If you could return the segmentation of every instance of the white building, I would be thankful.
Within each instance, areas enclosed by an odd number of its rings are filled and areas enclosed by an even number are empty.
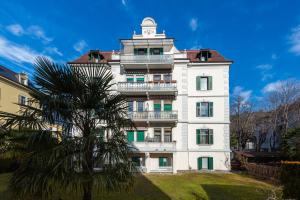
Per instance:
[[[157,25],[152,18],[147,17],[141,22],[142,31],[141,35],[134,33],[131,39],[120,39],[122,47],[119,52],[106,52],[91,50],[70,64],[81,64],[97,62],[108,62],[115,77],[116,89],[128,97],[128,115],[136,124],[137,130],[127,130],[127,139],[136,149],[132,156],[132,160],[145,172],[177,172],[191,170],[230,170],[229,117],[229,67],[233,62],[226,59],[216,51],[208,49],[179,51],[175,46],[173,38],[166,37],[165,33],[157,33]]]

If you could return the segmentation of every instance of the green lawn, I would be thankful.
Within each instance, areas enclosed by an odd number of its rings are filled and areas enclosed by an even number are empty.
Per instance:
[[[168,175],[154,175],[154,174],[142,176],[137,176],[133,189],[129,192],[114,193],[102,195],[94,195],[95,200],[107,199],[112,200],[174,200],[197,200],[208,199],[212,200],[216,199],[233,200],[252,200],[261,199],[265,200],[272,193],[271,191],[279,190],[279,188],[270,184],[242,175],[235,174],[211,173],[188,173],[190,174]],[[6,188],[10,174],[0,174],[0,194],[1,200],[9,199],[6,190]],[[61,198],[64,200],[76,200],[81,198],[72,196],[72,194],[68,194]]]

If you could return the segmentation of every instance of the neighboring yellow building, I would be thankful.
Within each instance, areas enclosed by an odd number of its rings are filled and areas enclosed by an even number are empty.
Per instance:
[[[28,98],[30,98],[30,93],[31,89],[28,85],[28,76],[24,73],[17,73],[12,71],[7,68],[0,65],[0,111],[2,111],[17,114],[20,109],[20,106],[16,103],[23,104],[27,104],[28,102]]]

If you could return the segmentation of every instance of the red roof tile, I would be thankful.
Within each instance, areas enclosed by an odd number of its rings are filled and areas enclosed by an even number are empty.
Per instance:
[[[232,62],[232,61],[223,57],[220,53],[215,50],[205,49],[200,49],[198,50],[186,50],[187,56],[188,59],[192,62]],[[78,58],[68,63],[73,64],[80,64],[89,63],[92,61],[89,61],[89,55],[90,51],[89,51]],[[103,56],[105,58],[99,62],[101,63],[106,63],[112,60],[112,51],[99,51],[99,54]],[[202,53],[204,51],[208,51],[211,53],[211,57],[206,61],[200,61],[198,55],[201,51]],[[185,51],[181,51],[182,53]]]
[[[223,57],[220,53],[215,50],[205,49],[200,49],[198,50],[186,50],[187,54],[187,58],[192,62],[232,62],[232,61]],[[211,53],[211,57],[206,61],[200,61],[198,55],[201,51],[209,51]],[[185,51],[180,51],[183,52]]]
[[[68,63],[73,64],[79,64],[90,63],[89,57],[90,51],[89,51],[78,58]],[[99,51],[99,54],[103,56],[105,58],[101,60],[100,59],[100,63],[106,63],[110,61],[111,61],[111,56],[113,52],[111,51]]]

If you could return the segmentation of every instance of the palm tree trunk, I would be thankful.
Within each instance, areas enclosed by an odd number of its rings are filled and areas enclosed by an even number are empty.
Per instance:
[[[84,189],[83,200],[92,200],[92,197],[93,185],[92,181],[89,181],[84,187]]]
[[[91,140],[90,142],[89,139],[90,131],[86,131],[83,135],[83,137],[87,138],[88,141],[86,143],[84,148],[85,148],[84,152],[85,152],[84,154],[86,162],[86,163],[83,167],[83,172],[85,176],[86,178],[87,176],[87,180],[88,181],[84,182],[83,189],[83,200],[92,200],[93,184],[93,180],[92,176],[90,176],[93,172],[93,166],[94,168],[93,161],[93,152],[94,144]]]

